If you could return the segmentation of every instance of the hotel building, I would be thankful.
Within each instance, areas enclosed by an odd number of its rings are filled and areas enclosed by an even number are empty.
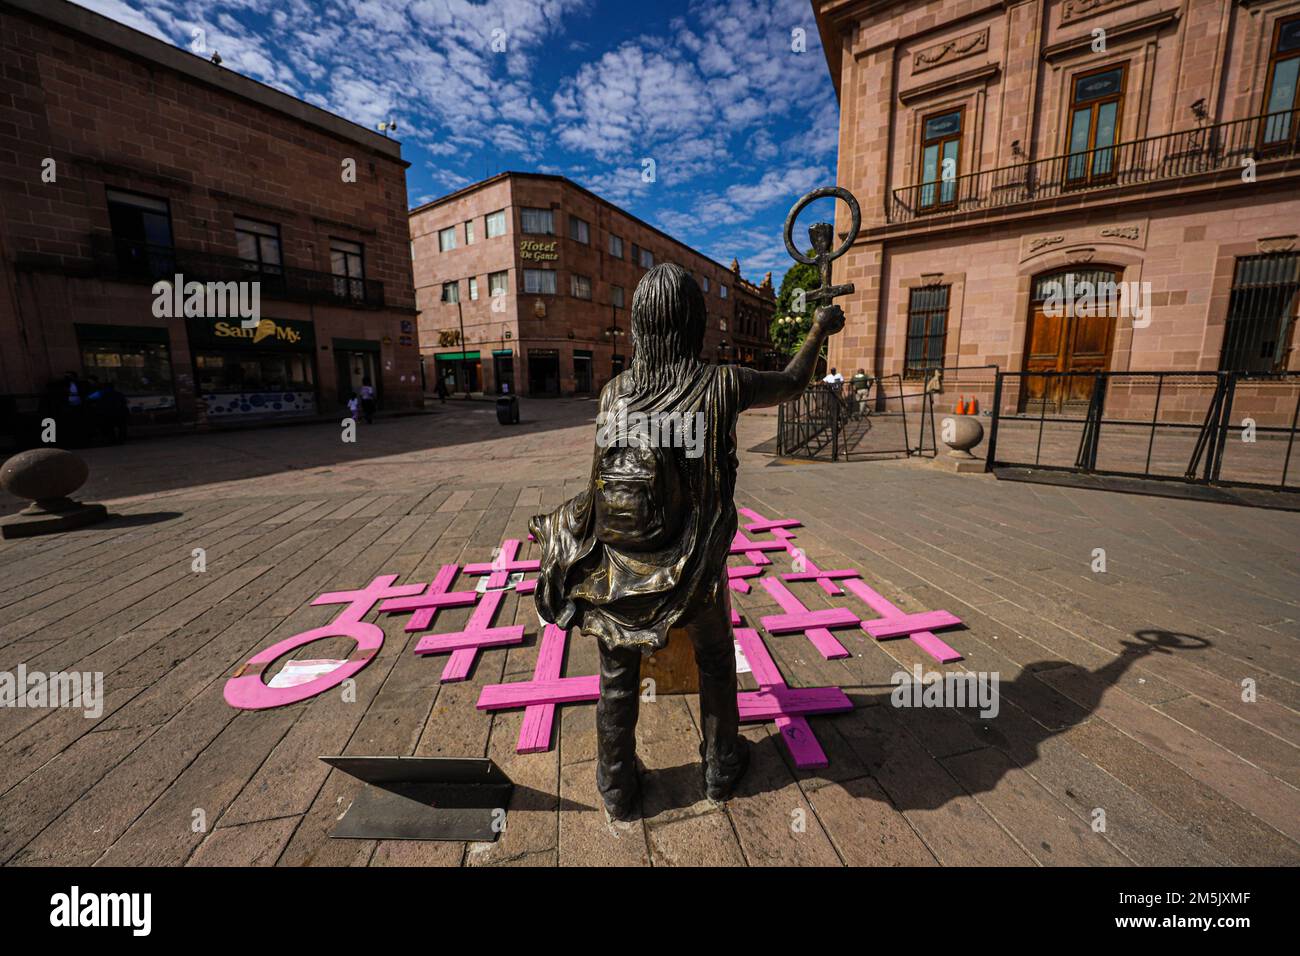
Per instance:
[[[1295,330],[1300,273],[1300,4],[1293,0],[812,0],[840,110],[838,182],[860,199],[863,223],[857,242],[835,268],[836,282],[853,281],[858,291],[845,304],[849,327],[830,345],[830,364],[919,378],[930,368],[995,364],[1006,372],[1231,371],[1253,375],[1300,369]],[[1145,314],[1062,315],[1047,302],[1065,283],[1126,283],[1150,297]],[[1038,379],[1006,397],[1006,408],[1086,406],[1093,384],[1082,376],[1071,381]],[[1290,423],[1295,391],[1274,390],[1254,411],[1271,422]],[[848,222],[841,204],[837,226],[842,234]]]
[[[768,332],[776,304],[769,273],[758,286],[743,279],[735,260],[728,269],[565,178],[557,175],[505,172],[411,210],[410,225],[421,348],[429,390],[440,376],[450,390],[542,396],[595,394],[630,361],[630,310],[633,291],[645,271],[658,262],[674,261],[693,273],[705,295],[708,320],[703,356],[707,361],[769,367],[776,363]]]
[[[165,43],[63,0],[0,0],[0,190],[0,427],[30,437],[31,426],[63,402],[67,372],[116,386],[129,400],[134,424],[236,422],[335,413],[368,378],[382,406],[391,409],[423,405],[406,216],[405,164],[398,143],[219,66],[209,58]],[[209,307],[167,317],[154,287],[179,275],[187,283],[233,283],[245,292],[258,283],[262,321],[254,328]]]

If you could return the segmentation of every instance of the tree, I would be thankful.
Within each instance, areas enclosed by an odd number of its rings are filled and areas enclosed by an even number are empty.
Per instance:
[[[783,277],[777,296],[775,315],[770,328],[770,336],[775,348],[787,356],[793,354],[798,350],[811,327],[812,309],[802,301],[799,291],[806,293],[820,286],[820,274],[815,266],[797,262]],[[805,254],[811,257],[813,252],[810,248]]]

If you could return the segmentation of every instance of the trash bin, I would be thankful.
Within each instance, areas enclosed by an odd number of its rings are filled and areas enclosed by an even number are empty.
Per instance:
[[[503,425],[518,423],[520,419],[519,404],[517,395],[502,395],[496,401],[496,410],[498,422]]]

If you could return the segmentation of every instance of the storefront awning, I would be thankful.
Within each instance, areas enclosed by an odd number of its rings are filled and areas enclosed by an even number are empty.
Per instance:
[[[478,360],[480,357],[480,351],[474,351],[463,353],[444,353],[438,354],[434,357],[440,361]]]

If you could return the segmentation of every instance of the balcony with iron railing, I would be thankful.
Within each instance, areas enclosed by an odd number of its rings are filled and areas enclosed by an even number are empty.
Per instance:
[[[888,223],[906,223],[978,212],[999,211],[1022,205],[1150,183],[1180,180],[1229,170],[1244,171],[1251,161],[1260,166],[1279,160],[1293,160],[1300,156],[1300,111],[1290,111],[1228,122],[992,169],[892,190],[887,213]]]
[[[375,280],[335,275],[331,273],[284,266],[270,266],[231,256],[168,246],[153,245],[106,235],[93,235],[91,245],[95,276],[123,281],[153,282],[183,274],[185,282],[260,282],[260,296],[266,299],[335,304],[364,308],[382,308],[385,304],[383,283]]]

